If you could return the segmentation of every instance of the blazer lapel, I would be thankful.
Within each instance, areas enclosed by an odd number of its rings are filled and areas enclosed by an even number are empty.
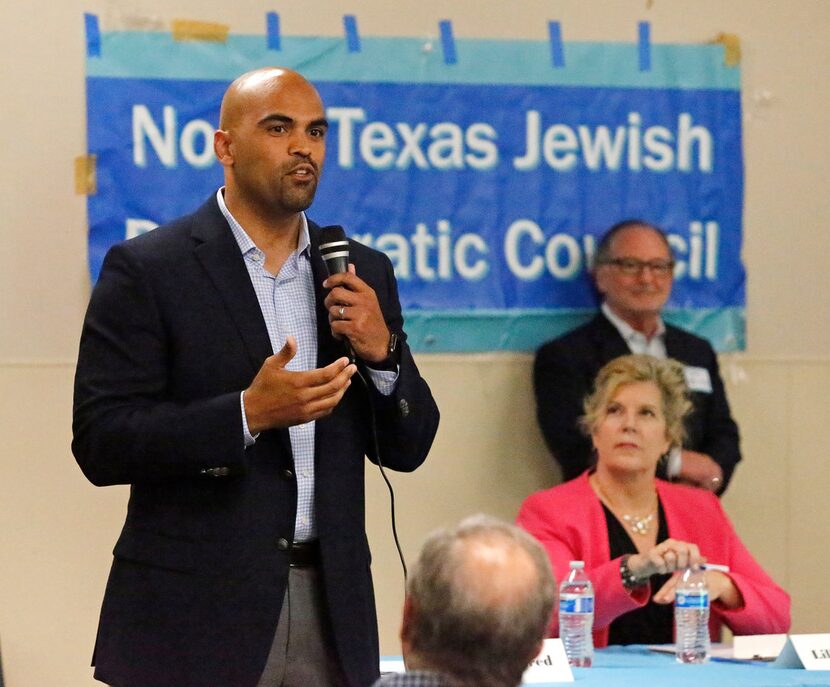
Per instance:
[[[627,344],[613,324],[600,312],[593,320],[593,325],[597,350],[601,351],[601,358],[604,362],[602,364],[620,356],[629,354],[631,352]]]
[[[195,225],[192,233],[195,243],[194,253],[211,280],[241,336],[254,369],[258,370],[265,359],[273,353],[269,336],[256,295],[238,245],[216,201],[213,197],[194,214]]]
[[[679,358],[683,357],[686,348],[682,339],[679,335],[679,331],[672,326],[666,324],[665,339],[665,343],[667,355],[671,358],[679,359]]]

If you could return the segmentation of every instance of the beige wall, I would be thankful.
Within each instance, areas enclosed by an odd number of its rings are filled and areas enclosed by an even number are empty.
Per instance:
[[[400,2],[323,0],[315,6],[185,0],[3,2],[6,33],[0,44],[3,148],[0,152],[0,508],[0,638],[8,687],[76,687],[93,684],[88,663],[111,550],[123,517],[126,488],[96,489],[84,481],[69,452],[72,367],[88,292],[84,198],[74,195],[72,159],[85,151],[82,12],[99,12],[104,29],[128,26],[137,16],[164,23],[177,16],[228,22],[235,32],[261,32],[263,12],[278,9],[285,33],[339,35],[343,13],[356,13],[363,34],[435,36],[438,19],[453,18],[457,36],[546,39],[546,20],[560,19],[566,40],[634,40],[637,20],[650,20],[655,42],[702,42],[722,31],[738,33],[743,47],[746,181],[745,256],[748,272],[748,351],[721,361],[730,396],[743,432],[745,459],[724,502],[740,533],[764,565],[792,592],[795,631],[827,631],[830,605],[821,583],[830,568],[830,551],[823,534],[830,512],[827,447],[830,443],[830,412],[826,398],[830,382],[830,274],[828,256],[830,145],[825,126],[830,99],[828,82],[830,3],[819,0],[582,0],[503,2]],[[400,534],[411,559],[427,530],[478,509],[511,518],[526,493],[557,481],[535,426],[529,380],[531,357],[524,355],[422,356],[418,360],[442,408],[443,423],[430,462],[413,475],[395,475]],[[402,581],[389,534],[388,496],[374,471],[369,476],[368,524],[374,548],[383,651],[395,652]]]

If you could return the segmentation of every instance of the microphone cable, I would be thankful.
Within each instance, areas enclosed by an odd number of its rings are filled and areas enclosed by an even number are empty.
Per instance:
[[[405,586],[408,579],[408,571],[397,531],[395,495],[393,487],[385,470],[381,456],[380,445],[378,437],[375,404],[372,396],[375,389],[374,384],[367,380],[362,373],[355,360],[357,374],[366,389],[370,412],[372,439],[378,468],[388,490],[390,499],[390,514],[392,534],[402,568]],[[350,355],[354,357],[350,344],[348,346]]]
[[[397,530],[395,500],[394,490],[385,470],[381,454],[377,428],[377,417],[373,395],[377,391],[373,383],[366,379],[357,363],[357,358],[349,341],[345,339],[344,344],[350,361],[356,365],[357,373],[366,390],[370,412],[372,436],[372,440],[378,468],[389,492],[390,498],[390,510],[393,539],[397,550],[403,572],[405,585],[408,578],[408,573]],[[345,232],[341,226],[334,225],[321,228],[319,251],[329,275],[348,271],[349,263],[349,245]]]

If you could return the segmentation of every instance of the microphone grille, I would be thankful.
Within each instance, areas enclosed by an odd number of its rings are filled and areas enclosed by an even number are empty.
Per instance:
[[[336,225],[323,227],[321,230],[321,237],[320,244],[321,250],[331,244],[342,244],[347,241],[345,232],[342,226]]]

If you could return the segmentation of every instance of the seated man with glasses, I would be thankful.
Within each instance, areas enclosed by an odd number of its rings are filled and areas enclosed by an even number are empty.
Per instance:
[[[595,375],[604,364],[621,355],[635,353],[674,358],[684,364],[686,378],[694,408],[686,422],[686,442],[682,451],[676,450],[666,457],[662,474],[718,493],[725,490],[740,456],[738,428],[731,416],[714,350],[706,340],[663,322],[660,313],[671,292],[674,262],[671,248],[663,231],[641,220],[627,220],[612,226],[601,239],[595,256],[593,274],[597,289],[603,300],[600,312],[588,323],[542,346],[537,353],[534,368],[534,382],[538,419],[545,441],[559,463],[566,481],[577,476],[593,464],[590,440],[579,431],[578,419],[583,413],[583,399],[590,393]]]

